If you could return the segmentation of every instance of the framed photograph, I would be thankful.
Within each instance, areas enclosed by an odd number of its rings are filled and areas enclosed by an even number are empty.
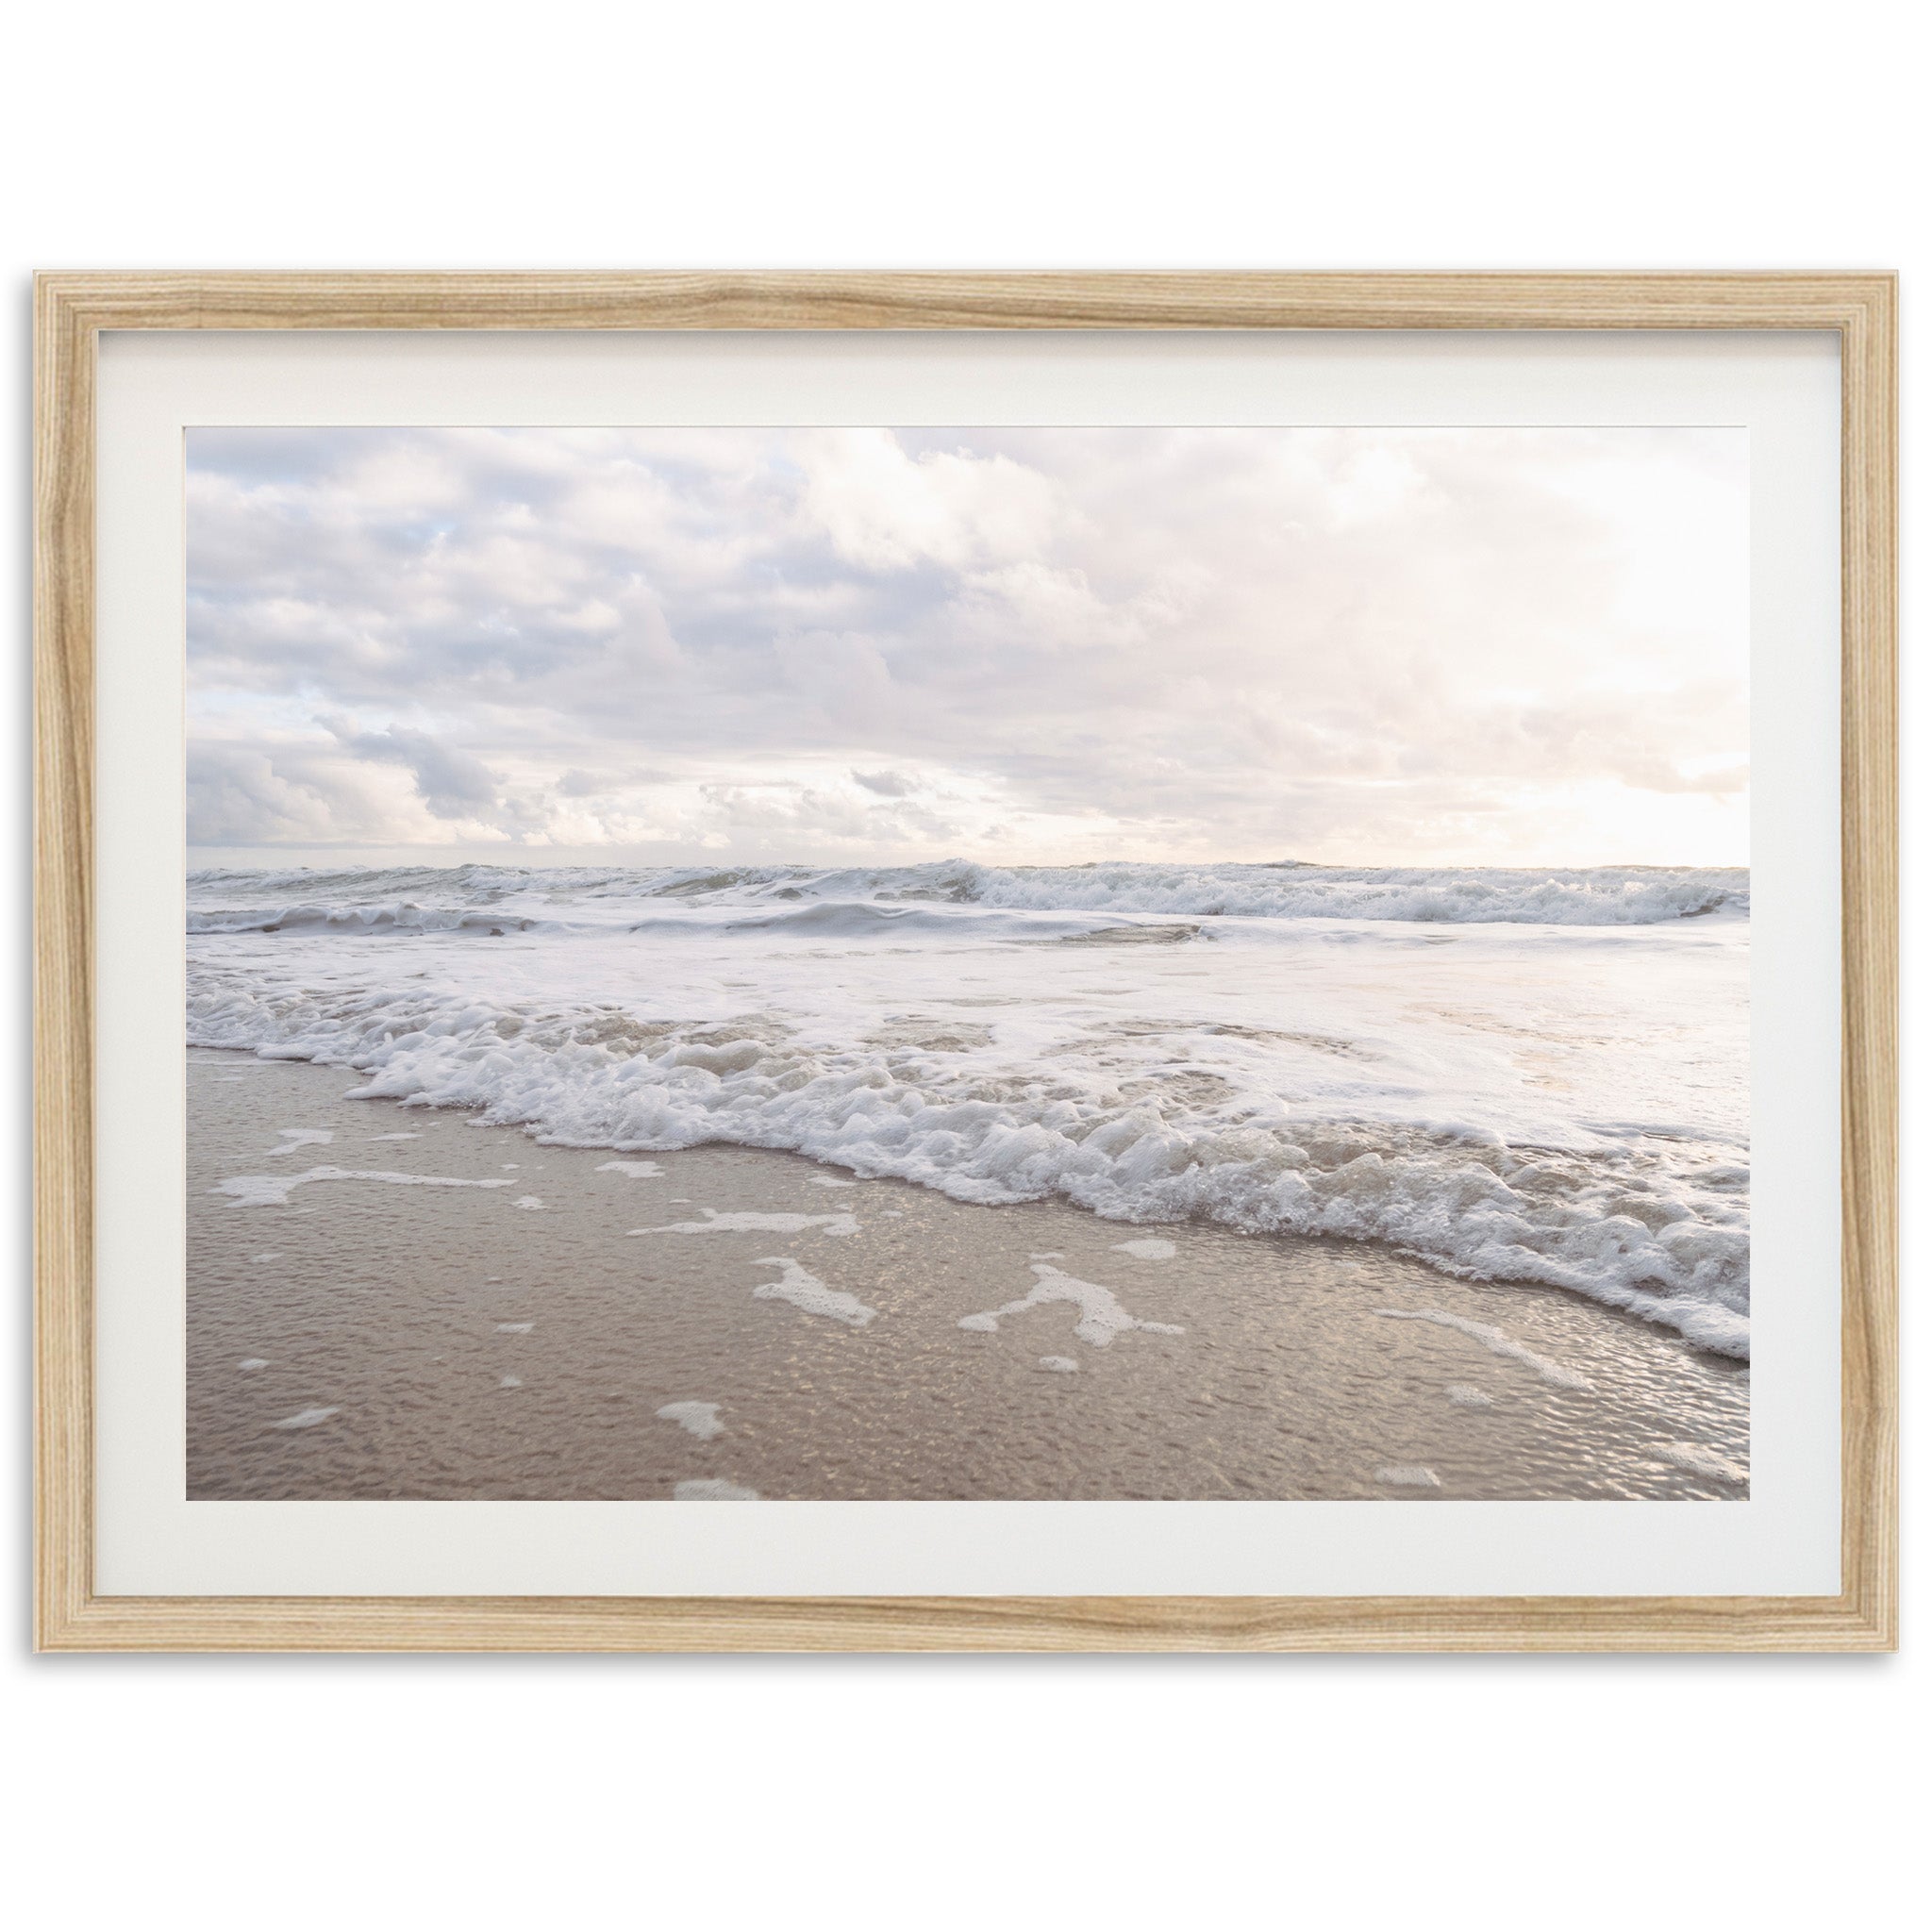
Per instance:
[[[44,1649],[1874,1650],[1895,1642],[1895,284],[1871,275],[47,275],[38,286],[38,1640]]]

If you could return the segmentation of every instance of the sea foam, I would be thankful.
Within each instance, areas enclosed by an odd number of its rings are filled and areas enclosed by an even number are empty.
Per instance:
[[[716,1142],[795,1150],[841,1176],[898,1178],[993,1205],[1058,1196],[1118,1222],[1211,1219],[1230,1228],[1387,1243],[1467,1278],[1569,1288],[1673,1327],[1702,1347],[1749,1354],[1748,875],[1703,870],[1375,872],[1290,865],[991,868],[958,861],[901,869],[466,867],[365,872],[202,873],[191,879],[189,1041],[356,1069],[366,1096],[468,1109],[550,1141],[630,1157]],[[654,1231],[853,1233],[852,1218],[722,1216]],[[1066,939],[1186,919],[1194,935],[1173,944],[1067,946]],[[265,1204],[336,1169],[225,1183],[224,1192]]]
[[[1108,1347],[1120,1334],[1136,1330],[1163,1335],[1178,1335],[1185,1332],[1181,1326],[1139,1319],[1126,1312],[1110,1288],[1078,1279],[1043,1260],[1030,1264],[1037,1282],[1027,1295],[993,1309],[959,1318],[959,1328],[986,1332],[996,1331],[1002,1320],[1047,1304],[1070,1301],[1081,1311],[1074,1331],[1077,1338],[1096,1347]]]
[[[808,1314],[827,1318],[853,1327],[863,1328],[874,1319],[877,1312],[848,1292],[831,1288],[791,1257],[763,1257],[755,1265],[778,1268],[781,1272],[778,1280],[761,1283],[753,1290],[756,1298],[784,1300]]]

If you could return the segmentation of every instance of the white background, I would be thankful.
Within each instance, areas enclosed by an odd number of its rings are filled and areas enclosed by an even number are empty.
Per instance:
[[[0,1804],[8,1905],[28,1925],[571,1926],[702,1917],[707,1925],[1212,1924],[1772,1926],[1896,1919],[1923,1907],[1923,1768],[1932,1668],[1911,1649],[1900,1659],[38,1659],[27,1657],[25,1427],[5,1434],[18,1528],[0,1713],[15,1792]],[[1932,256],[1917,185],[1928,162],[1913,10],[1857,3],[1800,14],[1709,4],[1238,6],[627,7],[184,5],[43,10],[11,32],[0,176],[9,272],[12,609],[25,648],[27,272],[36,267],[1897,267],[1907,274],[1907,504],[1920,427],[1918,291]],[[15,1317],[8,1387],[25,1415],[25,1319]],[[24,1120],[7,1161],[25,1222]],[[5,844],[17,908],[25,906],[20,833]],[[25,724],[7,806],[24,811]],[[7,953],[24,1016],[24,939]],[[1907,677],[1908,762],[1921,692]]]

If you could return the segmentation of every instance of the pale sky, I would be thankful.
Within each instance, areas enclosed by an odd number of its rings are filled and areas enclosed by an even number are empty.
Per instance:
[[[949,856],[1014,863],[1127,859],[1299,859],[1342,864],[1744,863],[1747,859],[1748,450],[1742,430],[1061,428],[489,430],[223,428],[189,434],[189,832],[192,863],[914,862]]]

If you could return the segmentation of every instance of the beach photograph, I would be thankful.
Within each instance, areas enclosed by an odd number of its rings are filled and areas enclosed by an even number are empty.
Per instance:
[[[862,426],[601,428],[223,427],[187,434],[187,1492],[191,1499],[1740,1501],[1750,1496],[1748,440],[1729,428]]]

